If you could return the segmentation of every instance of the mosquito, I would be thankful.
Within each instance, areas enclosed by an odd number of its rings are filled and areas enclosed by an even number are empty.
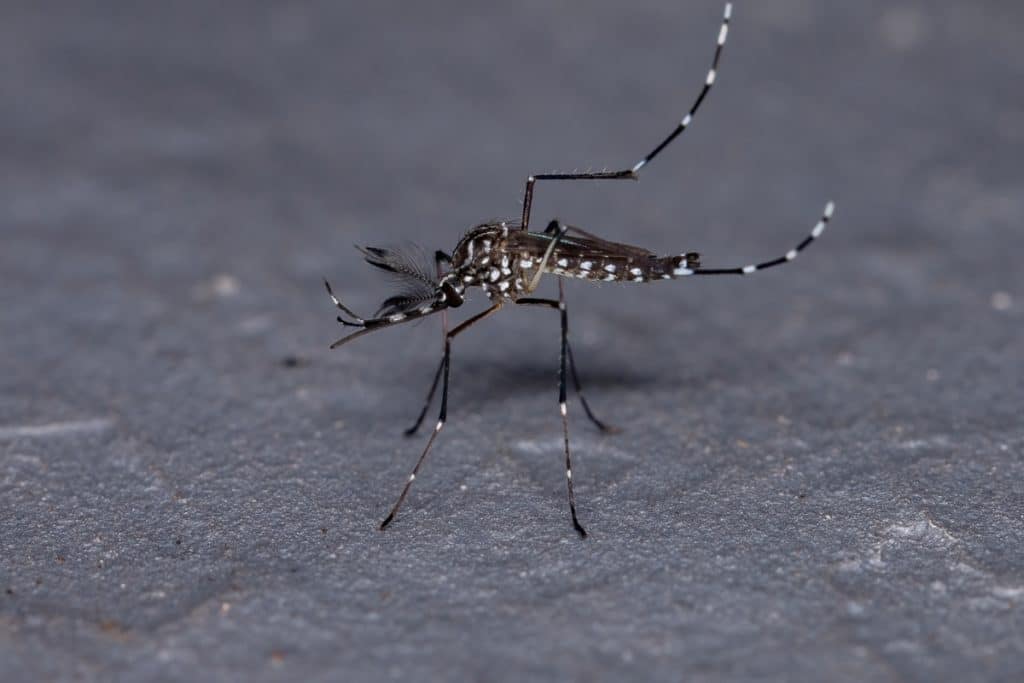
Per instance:
[[[593,282],[620,282],[643,283],[707,275],[747,275],[790,262],[823,232],[835,209],[830,200],[809,235],[782,256],[758,263],[736,267],[703,268],[698,252],[660,256],[644,248],[606,240],[574,226],[552,219],[542,232],[530,231],[531,205],[537,181],[604,180],[638,180],[640,172],[689,126],[715,81],[732,14],[732,4],[726,4],[710,69],[695,101],[674,129],[634,166],[616,171],[533,174],[526,179],[521,222],[486,222],[473,227],[460,239],[450,254],[437,250],[430,264],[399,250],[374,247],[359,247],[368,263],[387,272],[403,284],[400,293],[385,300],[371,318],[360,317],[338,299],[326,279],[325,285],[334,305],[344,313],[336,318],[342,326],[360,328],[330,345],[332,350],[368,333],[442,312],[443,353],[421,412],[406,434],[413,435],[421,425],[441,382],[440,414],[427,442],[393,506],[379,528],[386,529],[395,518],[447,418],[452,340],[508,304],[536,306],[558,310],[560,318],[559,410],[561,415],[568,500],[572,524],[582,538],[588,535],[578,517],[573,482],[567,406],[567,369],[588,419],[603,433],[616,430],[595,416],[583,394],[570,344],[564,278],[577,278]],[[462,306],[471,287],[482,288],[491,305],[449,330],[445,311]],[[558,277],[558,299],[530,297],[546,273]]]

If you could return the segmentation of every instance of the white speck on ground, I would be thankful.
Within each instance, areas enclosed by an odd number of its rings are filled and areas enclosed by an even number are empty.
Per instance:
[[[1013,298],[1008,292],[1002,291],[995,291],[991,297],[991,304],[992,308],[998,311],[1009,311],[1013,306]]]
[[[883,12],[880,19],[880,32],[883,39],[891,48],[901,51],[908,51],[918,46],[926,37],[928,28],[925,15],[918,8],[906,6],[902,7],[892,7]]]
[[[219,274],[207,280],[197,283],[192,289],[192,293],[194,298],[200,301],[206,301],[216,298],[227,298],[232,297],[238,294],[240,290],[240,283],[234,276],[227,274]]]
[[[63,436],[71,434],[94,433],[104,431],[113,425],[113,420],[106,418],[96,418],[83,420],[58,422],[34,425],[18,425],[0,426],[0,439],[33,438],[41,438],[57,436]]]

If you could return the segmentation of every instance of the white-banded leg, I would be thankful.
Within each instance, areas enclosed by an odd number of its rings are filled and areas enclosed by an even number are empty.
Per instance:
[[[421,425],[431,404],[439,382],[444,364],[444,355],[442,355],[423,406],[417,418],[412,426],[404,430],[404,436],[411,436],[417,432]],[[442,266],[443,262],[451,263],[451,256],[439,249],[435,253],[435,264],[439,282],[443,276]],[[446,342],[448,331],[447,309],[442,311],[442,351]]]
[[[381,329],[399,324],[411,322],[447,309],[450,305],[441,300],[432,301],[416,309],[406,312],[398,312],[380,317],[368,318],[363,318],[357,315],[342,303],[334,293],[330,284],[325,279],[324,284],[330,297],[337,308],[346,314],[352,319],[348,319],[341,315],[337,316],[337,322],[346,327],[354,327],[358,330],[335,341],[328,347],[333,350],[340,347],[362,336]]]
[[[588,418],[599,430],[605,433],[616,433],[620,431],[618,428],[605,423],[595,416],[584,394],[576,367],[571,345],[567,339],[567,352],[569,363],[569,367],[574,386]],[[588,237],[595,237],[574,226],[568,226],[555,219],[550,222],[543,233],[556,236],[548,250],[550,254],[555,242],[559,240],[564,236],[572,232]],[[564,281],[560,276],[558,280],[559,294],[559,301],[554,303],[554,307],[559,308],[558,304],[565,306]],[[520,299],[518,303],[536,301],[531,299]],[[542,262],[541,268],[548,258],[549,253]],[[535,300],[547,303],[551,300]]]
[[[561,333],[559,379],[559,407],[563,429],[566,481],[572,524],[581,537],[585,538],[588,534],[578,520],[572,475],[572,467],[568,428],[567,405],[567,391],[566,370],[568,351],[568,323],[566,307],[564,301],[557,301],[549,299],[524,298],[517,300],[516,304],[529,305],[538,305],[556,308],[560,312],[561,326]]]
[[[567,409],[566,373],[568,338],[568,328],[566,307],[564,302],[559,302],[562,332],[561,339],[559,378],[559,405],[563,428],[564,449],[568,498],[573,525],[582,538],[586,538],[587,532],[578,520],[572,475],[572,466],[570,450]]]
[[[674,277],[693,275],[748,275],[769,268],[787,263],[795,259],[798,254],[815,240],[822,235],[834,213],[835,207],[834,202],[828,201],[820,218],[808,236],[795,247],[782,256],[768,261],[739,267],[721,268],[689,268],[683,263],[671,273]]]
[[[535,182],[539,180],[601,180],[628,179],[637,180],[639,172],[690,125],[697,112],[716,80],[721,56],[727,38],[732,12],[732,3],[726,3],[711,66],[706,76],[703,87],[694,102],[675,128],[644,157],[630,168],[617,171],[537,174],[529,176],[526,182],[523,202],[522,229],[528,230]]]
[[[442,362],[443,376],[441,406],[438,420],[421,455],[418,459],[401,492],[386,518],[382,521],[379,528],[383,530],[393,521],[408,494],[409,490],[434,442],[444,425],[447,417],[447,409],[450,369],[451,341],[459,334],[481,320],[489,316],[501,308],[503,302],[499,302],[463,322],[446,335],[444,353]]]

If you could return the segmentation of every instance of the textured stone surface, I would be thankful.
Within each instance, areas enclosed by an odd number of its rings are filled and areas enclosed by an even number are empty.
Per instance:
[[[325,348],[339,333],[319,279],[326,274],[357,310],[368,310],[389,291],[350,246],[411,240],[448,249],[473,221],[514,215],[527,173],[632,164],[678,118],[703,79],[722,9],[715,3],[513,3],[496,10],[450,1],[413,9],[374,3],[106,3],[102,13],[81,3],[6,3],[0,30],[0,145],[0,676],[5,680],[187,679],[345,680],[1006,680],[1024,677],[1023,273],[1024,5],[998,2],[832,3],[778,0],[739,4],[718,84],[694,125],[636,184],[541,186],[534,212],[540,222],[558,216],[606,236],[670,253],[699,249],[708,264],[737,265],[785,251],[811,226],[827,197],[839,203],[834,229],[793,265],[756,276],[637,286],[568,286],[577,355],[594,409],[625,432],[604,438],[570,405],[580,512],[593,537],[581,542],[568,524],[556,394],[557,320],[552,311],[509,310],[456,342],[450,421],[397,523],[385,534],[376,530],[425,440],[399,434],[418,409],[439,351],[435,321],[380,333],[333,353]]]

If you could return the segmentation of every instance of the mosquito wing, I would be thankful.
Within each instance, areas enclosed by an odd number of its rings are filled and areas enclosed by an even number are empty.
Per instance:
[[[647,249],[603,239],[570,226],[568,233],[560,239],[551,258],[557,261],[556,256],[574,259],[597,261],[608,259],[630,259],[639,261],[658,257]],[[525,232],[511,232],[510,237],[510,248],[517,252],[526,251],[542,257],[555,236],[548,233]]]
[[[631,245],[609,241],[575,228],[570,227],[568,232],[558,241],[543,270],[558,275],[591,280],[641,282],[671,278],[682,265],[694,269],[699,263],[699,254],[689,253],[676,256],[659,256],[649,250]],[[510,247],[522,254],[531,254],[530,259],[540,262],[555,236],[549,233],[519,233],[510,234]]]
[[[385,271],[399,288],[399,292],[382,303],[375,314],[375,317],[407,312],[419,306],[423,303],[434,299],[438,282],[436,267],[431,264],[423,250],[416,245],[406,244],[398,247],[356,247],[364,256],[367,263]]]

